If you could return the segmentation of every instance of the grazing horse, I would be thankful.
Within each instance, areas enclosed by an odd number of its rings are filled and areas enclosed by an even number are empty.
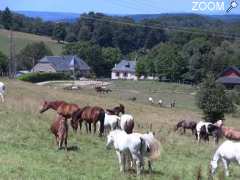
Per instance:
[[[91,134],[91,123],[93,123],[94,127],[94,134],[96,131],[96,124],[99,120],[100,121],[99,136],[102,136],[102,134],[104,131],[104,124],[105,112],[103,109],[103,108],[95,106],[91,107],[89,106],[83,107],[85,108],[80,109],[73,113],[72,120],[72,126],[76,131],[78,127],[78,122],[81,130],[81,125],[83,121],[85,121],[86,129],[88,134],[88,130],[89,130]],[[89,124],[89,128],[88,126]]]
[[[225,172],[225,176],[229,176],[229,174],[228,167],[231,161],[237,161],[237,162],[240,166],[240,142],[235,142],[227,140],[228,141],[223,142],[216,151],[211,162],[211,171],[213,176],[218,166],[218,160],[221,159],[224,167]]]
[[[151,104],[154,104],[153,98],[151,97],[149,97],[148,100]]]
[[[120,121],[120,117],[116,115],[110,115],[106,113],[105,112],[104,126],[104,130],[108,130],[110,133],[110,130],[114,130],[114,129],[118,128],[118,125]]]
[[[128,134],[131,134],[133,132],[134,124],[134,119],[132,115],[127,114],[123,114],[120,118],[120,123],[119,127],[123,130]]]
[[[63,117],[67,120],[67,119],[72,118],[73,113],[77,111],[79,108],[79,106],[75,104],[66,103],[65,101],[44,101],[42,105],[41,104],[40,113],[43,113],[49,109],[53,109],[53,110],[57,111],[58,115],[62,116]],[[73,124],[71,119],[71,124],[73,128]]]
[[[200,139],[204,139],[205,141],[209,141],[209,136],[213,136],[215,144],[218,144],[219,139],[222,135],[221,129],[217,126],[213,124],[209,124],[208,126],[204,125],[201,127],[200,132]]]
[[[152,161],[158,160],[160,156],[160,143],[154,136],[152,132],[150,132],[148,133],[143,134],[139,133],[133,133],[133,134],[138,136],[143,139],[144,139],[147,147],[146,150],[145,150],[143,155],[147,158],[148,162],[148,167],[150,172],[152,172]],[[144,164],[143,165],[144,167]]]
[[[225,128],[222,124],[220,127],[222,132],[224,136],[225,137],[230,140],[240,141],[240,131],[238,131],[232,128],[226,127]]]
[[[57,145],[59,150],[62,148],[62,145],[64,141],[65,146],[65,150],[67,150],[67,146],[68,130],[68,125],[64,118],[61,116],[57,116],[56,121],[55,119],[50,128],[51,132],[55,135]]]
[[[6,101],[4,99],[4,95],[6,88],[5,84],[1,82],[0,83],[0,95],[2,102]]]
[[[212,123],[201,121],[197,123],[196,128],[196,140],[197,138],[199,144],[200,140],[201,137],[200,136],[201,127],[204,125],[206,126],[204,127],[208,127],[209,124],[213,124]],[[207,134],[208,132],[208,130],[206,129]]]
[[[102,94],[112,92],[112,90],[108,88],[99,86],[98,86],[96,87],[95,88],[96,92],[99,93],[104,93]]]
[[[120,113],[124,114],[125,113],[125,109],[124,105],[120,104],[120,105],[115,107],[112,109],[107,109],[106,111],[111,115],[115,115],[119,116]]]
[[[194,121],[189,121],[183,120],[179,122],[178,122],[175,128],[175,132],[176,131],[180,128],[184,129],[183,130],[184,135],[186,131],[186,129],[190,129],[192,132],[193,135],[194,133],[195,132],[197,123]]]
[[[136,135],[132,134],[127,134],[125,131],[117,129],[118,130],[111,131],[107,137],[107,141],[106,146],[108,150],[112,145],[113,145],[116,151],[116,153],[118,157],[120,168],[120,172],[121,172],[125,171],[126,157],[130,152],[133,162],[136,162],[136,166],[137,174],[138,176],[141,172],[142,167],[143,169],[143,155],[147,148],[144,139]]]

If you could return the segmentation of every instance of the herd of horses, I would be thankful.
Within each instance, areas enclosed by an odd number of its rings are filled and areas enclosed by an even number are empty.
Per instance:
[[[228,167],[231,161],[236,161],[240,166],[240,131],[237,130],[231,127],[225,127],[223,121],[219,120],[215,123],[200,121],[200,122],[183,120],[176,124],[175,128],[176,132],[178,129],[182,129],[182,130],[185,135],[186,129],[190,129],[192,133],[195,137],[199,144],[202,138],[205,141],[209,141],[209,136],[213,136],[215,144],[218,144],[219,140],[221,137],[225,137],[227,140],[222,144],[219,147],[216,151],[211,162],[211,170],[212,174],[214,174],[218,166],[218,162],[220,158],[221,159],[224,166],[225,174],[226,176],[230,176],[229,175]]]
[[[55,137],[58,148],[58,150],[62,149],[64,143],[64,148],[67,150],[69,123],[74,131],[77,132],[78,128],[79,128],[81,132],[82,127],[82,123],[85,123],[86,131],[87,133],[91,132],[91,127],[93,123],[94,133],[95,135],[98,125],[99,127],[99,136],[103,136],[105,132],[108,133],[107,138],[107,142],[106,147],[108,148],[114,146],[119,161],[120,167],[120,171],[125,171],[127,167],[132,168],[136,168],[137,174],[140,174],[144,167],[144,157],[148,158],[148,165],[150,172],[152,169],[152,161],[157,159],[160,155],[159,149],[160,144],[156,138],[154,137],[153,133],[149,133],[143,134],[133,132],[134,124],[134,120],[133,116],[129,114],[125,114],[125,107],[121,104],[113,108],[104,110],[104,109],[98,106],[86,106],[82,108],[76,104],[68,103],[64,101],[45,101],[41,104],[39,112],[42,113],[50,109],[54,110],[57,114],[55,119],[51,125],[50,129]]]

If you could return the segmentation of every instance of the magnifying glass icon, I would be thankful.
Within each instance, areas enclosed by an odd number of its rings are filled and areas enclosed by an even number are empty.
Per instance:
[[[237,1],[236,0],[232,0],[234,1],[231,1],[230,6],[227,10],[226,12],[229,13],[232,9],[237,7],[238,5]]]

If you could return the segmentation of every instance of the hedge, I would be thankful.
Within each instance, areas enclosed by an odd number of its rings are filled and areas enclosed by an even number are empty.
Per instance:
[[[24,75],[23,75],[17,78],[19,80],[35,83],[40,82],[55,80],[68,80],[72,78],[68,75],[63,73],[29,73]]]

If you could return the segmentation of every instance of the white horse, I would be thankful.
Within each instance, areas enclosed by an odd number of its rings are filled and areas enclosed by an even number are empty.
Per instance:
[[[139,175],[141,172],[141,170],[143,162],[143,154],[146,148],[146,145],[144,140],[138,136],[133,134],[127,134],[125,131],[118,129],[115,130],[110,132],[108,136],[107,137],[107,142],[106,147],[109,148],[113,145],[116,151],[116,153],[118,157],[120,168],[120,172],[126,171],[125,170],[126,159],[129,153],[130,153],[132,158],[135,163],[136,161],[136,166],[137,174]]]
[[[148,167],[150,172],[152,172],[152,161],[158,160],[160,156],[160,143],[154,136],[152,132],[150,132],[148,133],[143,134],[139,133],[133,133],[133,135],[135,135],[139,137],[140,138],[144,139],[146,146],[145,151],[143,151],[144,154],[142,155],[147,158],[148,162]],[[143,165],[144,167],[144,162]]]
[[[104,129],[108,130],[106,129],[110,130],[108,131],[113,130],[117,128],[120,121],[120,117],[116,115],[110,115],[106,113],[105,114],[104,125]]]
[[[3,103],[4,101],[4,95],[6,88],[5,84],[1,82],[0,83],[0,96]]]
[[[129,134],[132,133],[134,126],[134,119],[132,115],[128,114],[123,114],[120,118],[120,123],[119,127],[127,133]]]
[[[240,142],[235,142],[227,140],[222,144],[219,147],[215,153],[211,162],[211,168],[212,174],[214,174],[218,166],[218,160],[221,159],[224,167],[225,173],[226,176],[230,176],[229,175],[228,167],[231,161],[236,161],[240,166]]]
[[[201,127],[205,125],[207,134],[208,132],[208,128],[207,128],[209,124],[213,124],[212,123],[201,121],[197,123],[196,128],[197,136],[198,144],[200,141],[200,135]]]
[[[151,104],[154,104],[153,98],[151,97],[149,97],[148,100]]]

